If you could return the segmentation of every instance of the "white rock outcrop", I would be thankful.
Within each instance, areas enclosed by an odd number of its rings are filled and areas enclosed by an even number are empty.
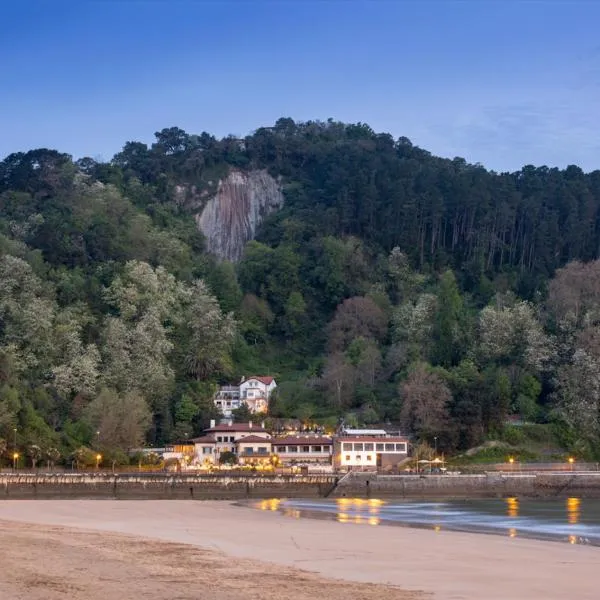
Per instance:
[[[240,260],[245,244],[255,237],[257,228],[266,216],[276,211],[282,206],[284,199],[279,183],[264,170],[257,170],[246,173],[238,170],[232,170],[225,179],[219,181],[216,195],[207,201],[201,213],[195,216],[198,226],[206,238],[208,250],[221,259],[235,262]]]

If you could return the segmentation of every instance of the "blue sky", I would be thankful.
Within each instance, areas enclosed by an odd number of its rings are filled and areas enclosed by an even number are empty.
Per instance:
[[[4,0],[0,22],[0,158],[14,151],[49,146],[75,155],[109,159],[129,140],[152,142],[154,131],[177,124],[188,132],[243,135],[284,115],[299,120],[332,118],[349,122],[364,121],[377,130],[407,137],[436,155],[462,157],[497,170],[516,170],[524,164],[559,166],[578,164],[589,171],[600,167],[600,35],[600,1],[438,0],[344,0],[214,1],[192,0],[76,0]]]

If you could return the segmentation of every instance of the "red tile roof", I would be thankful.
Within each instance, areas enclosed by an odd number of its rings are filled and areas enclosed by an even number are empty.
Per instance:
[[[216,432],[220,433],[225,432],[247,432],[251,431],[254,432],[267,433],[266,429],[254,424],[250,427],[249,423],[235,423],[231,425],[225,424],[215,425],[217,426],[205,430],[205,433],[211,433]]]
[[[251,380],[255,380],[259,381],[268,386],[269,385],[273,382],[274,378],[270,376],[249,376],[248,378],[241,382],[241,383],[245,383],[247,381]]]
[[[251,435],[240,438],[235,442],[238,443],[254,443],[259,442],[268,443],[272,443],[272,440],[269,438],[267,438]]]
[[[283,437],[272,440],[272,444],[277,446],[292,445],[330,445],[334,442],[331,438],[323,436],[286,436],[288,437]]]
[[[189,440],[195,444],[205,443],[204,444],[212,443],[216,443],[216,441],[214,437],[210,436],[202,436],[200,437]]]

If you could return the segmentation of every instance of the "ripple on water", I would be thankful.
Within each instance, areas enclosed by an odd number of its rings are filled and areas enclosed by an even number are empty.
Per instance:
[[[437,532],[448,530],[499,534],[514,538],[523,537],[563,541],[573,544],[587,544],[600,546],[600,501],[571,498],[564,500],[531,500],[513,497],[500,500],[475,500],[471,501],[425,502],[410,501],[402,502],[389,502],[378,499],[344,498],[333,500],[292,500],[272,499],[253,502],[252,507],[267,511],[275,511],[291,518],[323,518],[335,520],[341,523],[350,523],[373,526],[386,525],[397,525],[430,528]]]

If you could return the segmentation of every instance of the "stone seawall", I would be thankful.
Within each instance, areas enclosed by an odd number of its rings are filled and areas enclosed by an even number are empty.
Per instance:
[[[464,475],[423,475],[383,475],[364,473],[351,473],[340,481],[330,496],[339,497],[428,499],[441,498],[447,499],[475,497],[479,498],[516,496],[529,497],[565,497],[572,496],[600,498],[600,473],[543,473],[509,474],[495,473]]]
[[[335,484],[335,477],[330,475],[276,476],[230,476],[154,474],[150,475],[116,474],[0,474],[0,499],[25,499],[94,498],[127,499],[195,499],[202,500],[264,498],[282,497],[309,498],[324,497],[331,492]]]
[[[452,476],[419,475],[380,475],[372,473],[351,473],[345,476],[323,475],[252,475],[248,476],[164,474],[0,474],[0,499],[55,499],[66,498],[230,500],[278,498],[297,498],[352,497],[367,498],[428,499],[476,498],[517,496],[528,497],[565,497],[572,496],[600,498],[600,473],[581,473],[476,474]]]

